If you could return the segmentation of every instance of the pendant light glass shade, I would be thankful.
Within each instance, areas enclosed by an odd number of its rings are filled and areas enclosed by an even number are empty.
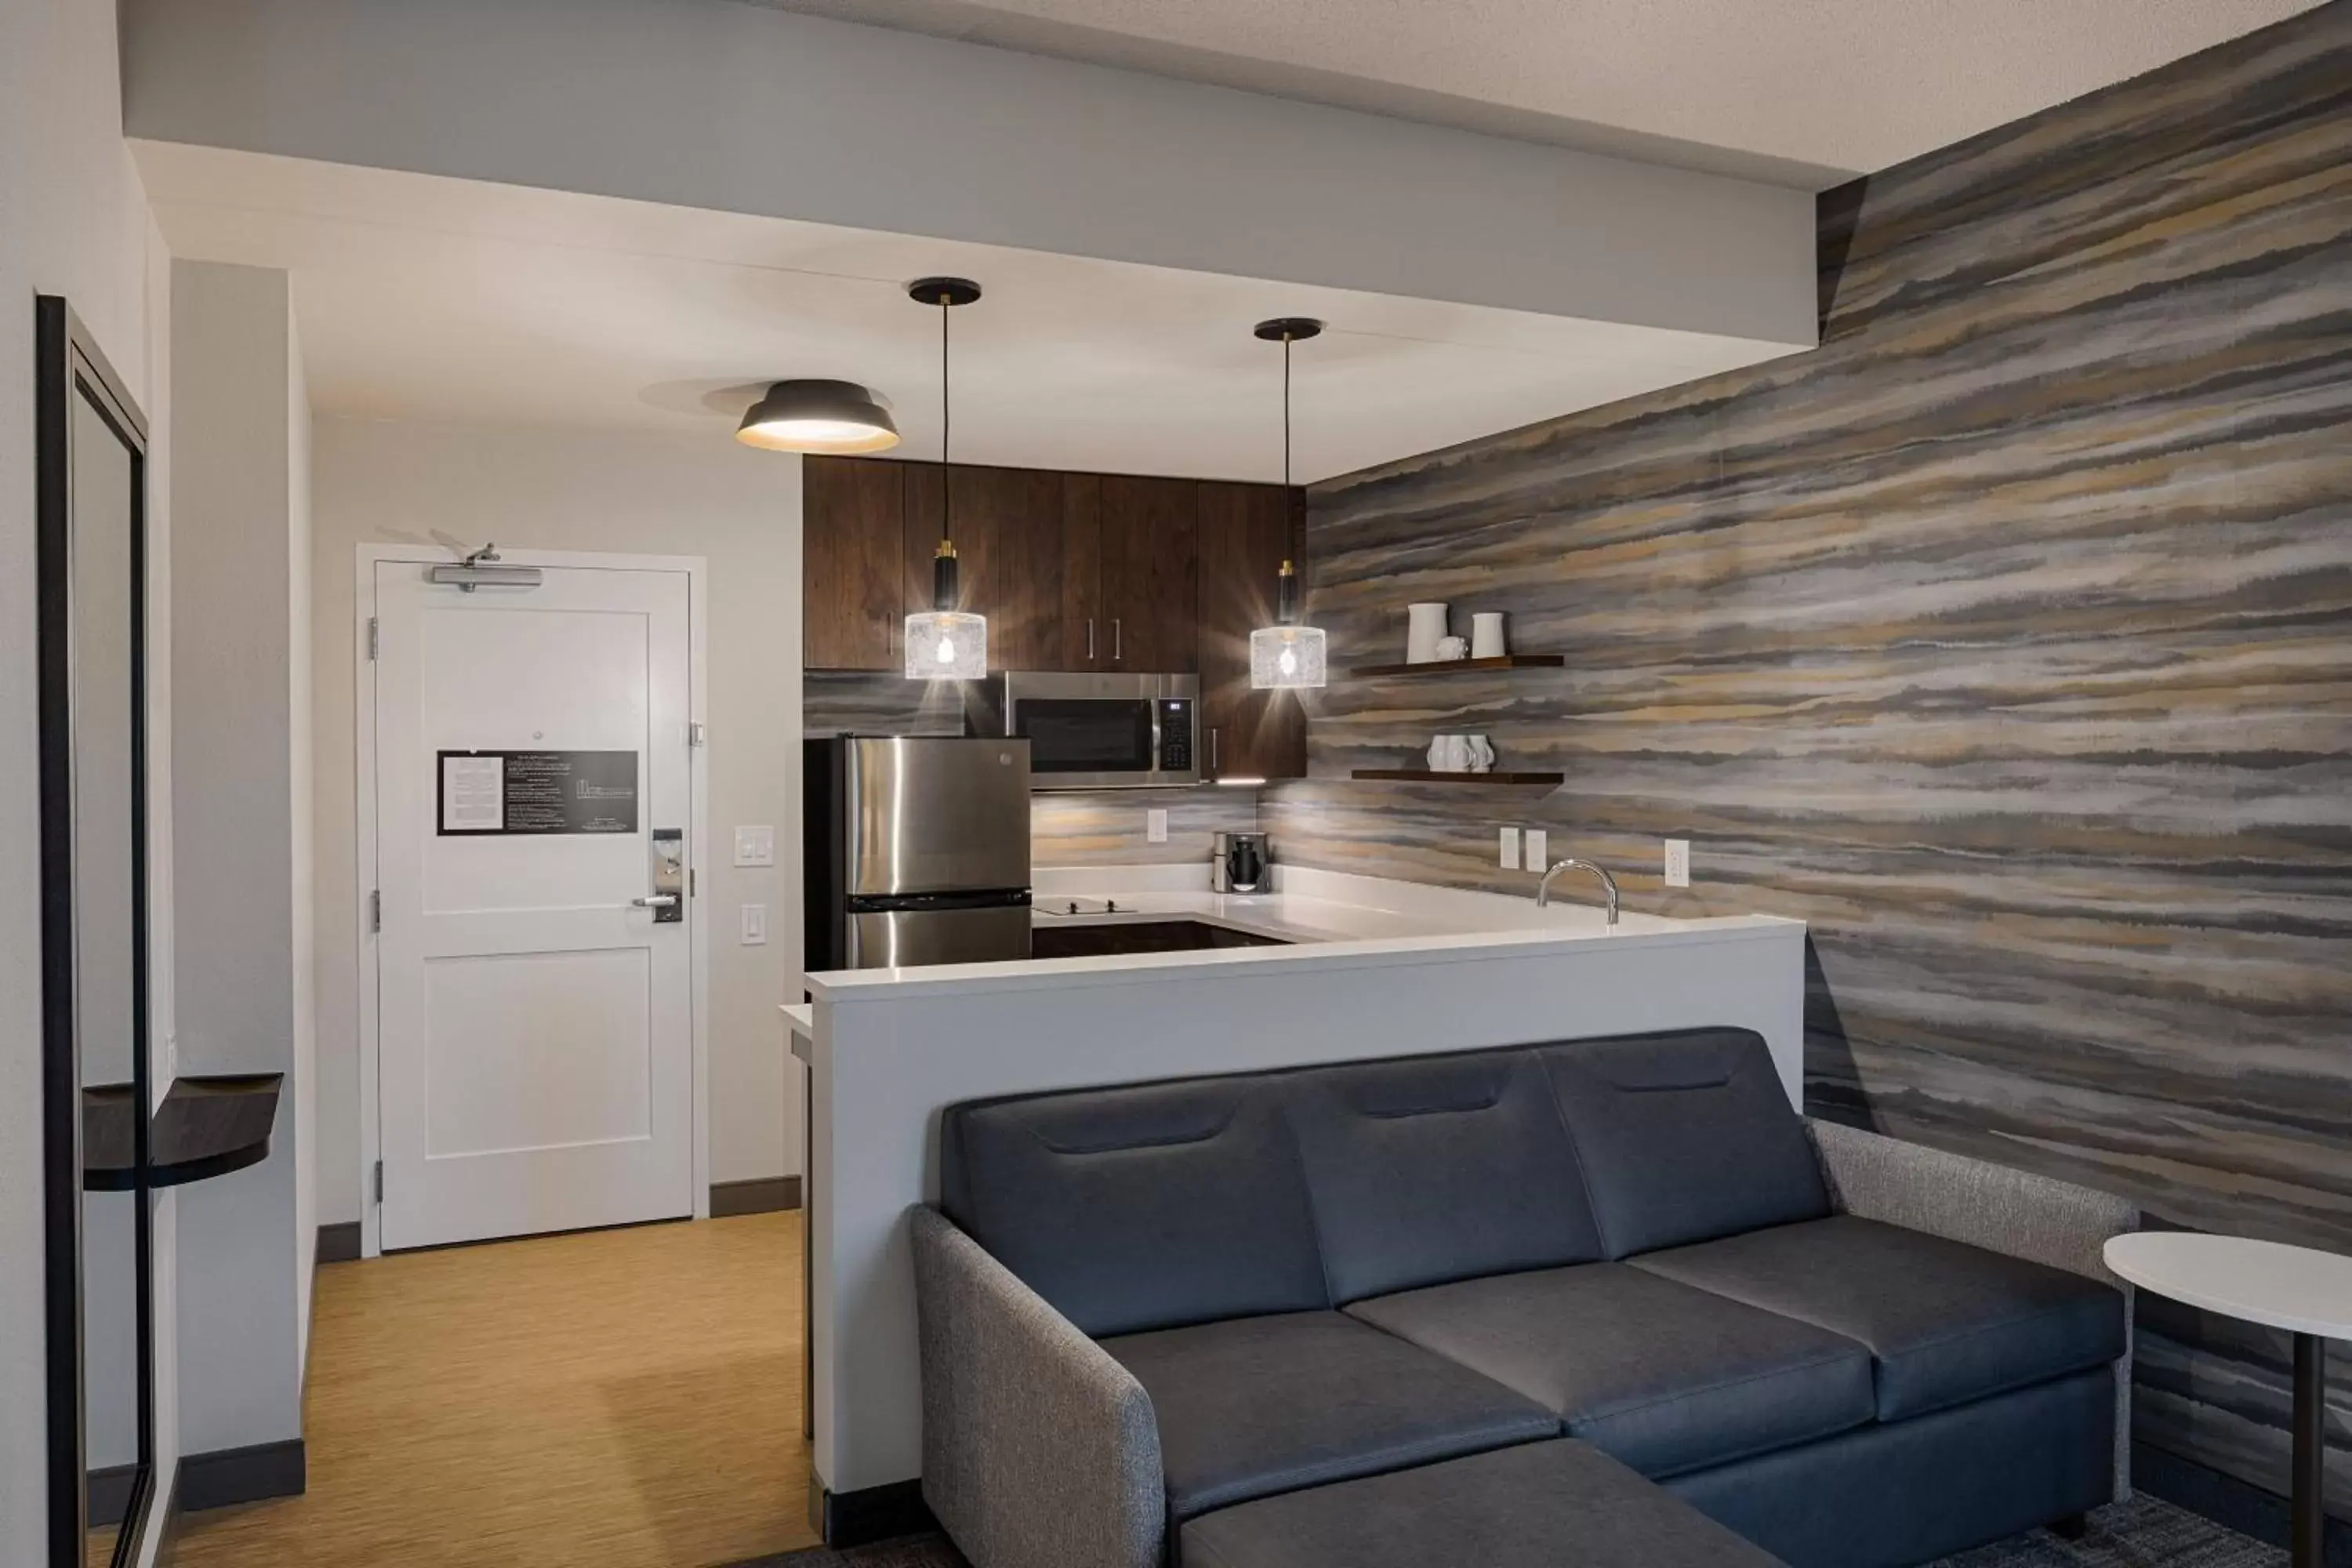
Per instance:
[[[839,455],[879,452],[898,446],[899,438],[894,421],[870,389],[845,381],[809,379],[777,382],[746,412],[736,435],[740,443],[767,450]]]
[[[1256,689],[1290,689],[1322,688],[1328,680],[1326,634],[1321,628],[1299,626],[1278,626],[1253,630],[1250,640],[1252,686]]]
[[[1299,585],[1294,563],[1286,559],[1281,565],[1278,582],[1276,625],[1255,629],[1250,636],[1251,685],[1257,689],[1320,689],[1328,683],[1327,638],[1322,629],[1301,625]],[[1260,322],[1254,331],[1259,340],[1281,342],[1284,354],[1283,403],[1283,479],[1286,500],[1291,486],[1291,343],[1318,336],[1324,326],[1318,320],[1286,317]]]
[[[940,454],[941,538],[934,561],[933,609],[907,616],[904,625],[905,675],[908,679],[985,679],[988,667],[987,626],[984,616],[959,609],[959,563],[951,539],[950,472],[949,468],[949,310],[980,299],[980,286],[962,279],[931,278],[910,284],[907,292],[917,303],[939,307],[940,318],[941,380],[941,438]]]

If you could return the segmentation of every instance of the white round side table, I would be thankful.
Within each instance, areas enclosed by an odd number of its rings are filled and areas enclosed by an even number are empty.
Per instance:
[[[2253,1239],[2187,1232],[2144,1231],[2112,1237],[2105,1244],[2104,1258],[2110,1271],[2141,1288],[2209,1311],[2288,1331],[2294,1335],[2292,1506],[2292,1562],[2294,1568],[2321,1568],[2324,1550],[2325,1405],[2325,1340],[2352,1338],[2352,1257]]]

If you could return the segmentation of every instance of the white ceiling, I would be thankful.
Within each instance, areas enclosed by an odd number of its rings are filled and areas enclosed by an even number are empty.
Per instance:
[[[2318,0],[751,0],[782,8],[1313,100],[1364,110],[1819,188],[1895,164],[2311,8]]]
[[[1736,367],[1786,351],[1742,340],[1282,284],[171,143],[134,142],[148,191],[174,256],[289,268],[313,407],[322,416],[421,418],[657,430],[725,442],[758,382],[793,376],[837,377],[872,384],[894,404],[908,456],[938,452],[938,318],[905,299],[905,280],[942,271],[975,277],[987,297],[955,315],[955,456],[970,462],[1265,479],[1281,475],[1280,351],[1251,336],[1254,322],[1277,314],[1323,317],[1331,331],[1296,351],[1297,478],[1307,482]]]

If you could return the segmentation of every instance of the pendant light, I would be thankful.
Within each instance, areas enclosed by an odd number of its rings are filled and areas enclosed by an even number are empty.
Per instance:
[[[1251,682],[1254,689],[1290,689],[1324,687],[1327,683],[1327,640],[1323,630],[1300,624],[1299,586],[1294,562],[1285,559],[1278,576],[1276,625],[1254,630],[1250,637]],[[1283,344],[1284,493],[1286,506],[1292,478],[1291,396],[1291,344],[1320,335],[1324,323],[1308,318],[1279,318],[1260,322],[1254,330],[1256,338]]]
[[[987,671],[987,626],[983,616],[958,610],[959,564],[950,535],[949,445],[949,312],[952,308],[975,302],[981,296],[980,286],[965,279],[929,277],[908,285],[908,296],[918,303],[940,308],[941,358],[940,540],[933,563],[933,608],[908,616],[904,628],[905,674],[908,679],[971,680],[984,679]]]
[[[736,435],[740,443],[767,450],[837,455],[881,452],[898,445],[899,437],[892,418],[873,392],[858,384],[837,380],[801,379],[775,382],[746,413]]]

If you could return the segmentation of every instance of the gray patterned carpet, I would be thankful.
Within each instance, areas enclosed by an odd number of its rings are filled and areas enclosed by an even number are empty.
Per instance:
[[[2095,1512],[2084,1539],[2067,1542],[2041,1531],[1945,1560],[1933,1568],[2284,1568],[2287,1554],[2152,1498],[2143,1497]],[[941,1536],[910,1537],[840,1552],[820,1549],[761,1559],[737,1568],[966,1568],[964,1558]]]

